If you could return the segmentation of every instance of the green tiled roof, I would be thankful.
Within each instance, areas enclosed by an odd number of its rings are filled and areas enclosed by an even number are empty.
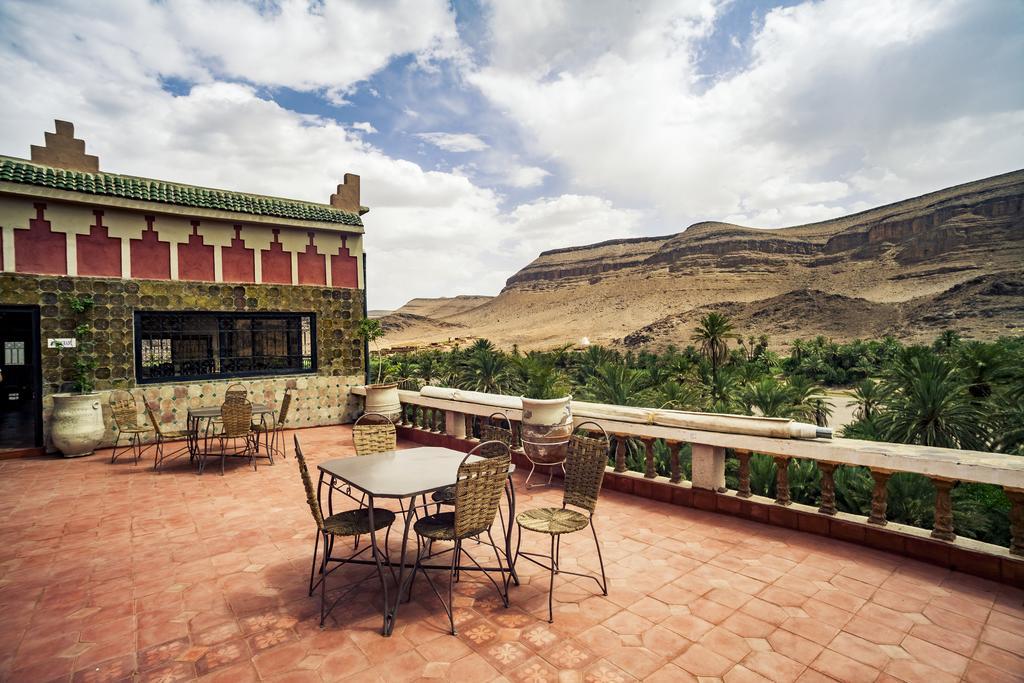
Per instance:
[[[151,179],[108,173],[94,173],[44,166],[17,159],[0,157],[0,181],[10,182],[91,194],[201,208],[302,220],[335,223],[353,226],[363,226],[359,215],[321,204],[165,182]]]

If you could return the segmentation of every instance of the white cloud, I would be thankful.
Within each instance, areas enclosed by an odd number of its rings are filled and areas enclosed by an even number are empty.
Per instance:
[[[505,183],[513,187],[520,188],[529,188],[538,186],[542,184],[545,178],[551,175],[548,171],[542,168],[534,166],[516,166],[514,165],[509,168],[505,178]]]
[[[456,153],[482,151],[488,149],[489,145],[476,135],[467,133],[424,132],[415,134],[417,137],[443,150]]]
[[[549,216],[551,238],[560,244],[632,228],[632,214],[616,211],[606,199],[576,197],[548,199],[505,213],[501,196],[459,174],[425,170],[414,162],[390,157],[361,138],[373,125],[346,124],[285,109],[251,86],[208,79],[177,96],[160,88],[158,61],[131,60],[133,36],[101,35],[108,43],[94,46],[87,30],[80,41],[66,37],[62,23],[54,27],[54,40],[62,40],[61,49],[19,50],[19,27],[40,26],[41,19],[22,6],[17,22],[5,23],[6,40],[0,41],[0,97],[20,103],[0,113],[0,153],[26,156],[29,144],[39,143],[55,117],[71,119],[104,170],[325,202],[346,171],[362,175],[362,202],[373,209],[365,219],[371,307],[396,307],[414,296],[475,292],[496,293],[510,274],[549,245],[541,215]],[[148,18],[128,12],[127,25],[148,26]],[[158,46],[170,55],[181,54],[174,44]],[[39,8],[48,18],[51,10]]]
[[[665,219],[678,223],[743,215],[766,226],[785,225],[844,211],[861,202],[881,203],[1018,168],[1024,155],[1024,70],[1024,5],[1019,3],[892,0],[867,4],[858,0],[827,0],[769,11],[762,27],[749,40],[750,62],[708,86],[696,62],[702,41],[713,28],[717,3],[651,3],[594,8],[593,4],[497,3],[491,15],[492,49],[469,79],[519,127],[532,152],[560,166],[578,190],[652,207]]]
[[[358,122],[353,123],[350,127],[355,130],[358,130],[369,134],[378,133],[377,129],[368,121]]]

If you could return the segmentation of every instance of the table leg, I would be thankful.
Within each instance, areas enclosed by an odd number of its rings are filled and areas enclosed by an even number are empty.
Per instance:
[[[415,499],[413,499],[404,515],[403,533],[399,561],[398,589],[393,608],[385,614],[385,625],[383,635],[391,636],[397,617],[398,609],[403,596],[410,586],[413,572],[409,572],[406,577],[406,557],[409,532],[415,506]],[[385,588],[385,607],[388,611],[387,592]],[[372,497],[370,503],[372,512]],[[382,573],[382,582],[384,581]]]
[[[515,522],[516,506],[513,480],[510,476],[507,481],[506,494],[508,500],[509,510],[509,518],[506,530],[505,539],[505,550],[510,576],[515,585],[521,585],[515,569],[514,557],[512,553],[512,537],[514,528],[518,526]]]

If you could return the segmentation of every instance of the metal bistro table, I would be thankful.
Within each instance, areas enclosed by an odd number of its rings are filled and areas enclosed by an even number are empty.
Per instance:
[[[376,565],[383,591],[384,607],[383,635],[390,636],[394,627],[400,602],[412,582],[414,561],[406,560],[408,539],[417,498],[456,484],[459,465],[467,453],[441,447],[419,447],[364,456],[332,459],[319,464],[318,500],[322,501],[322,487],[328,477],[328,514],[333,514],[333,492],[337,491],[353,499],[358,500],[337,483],[341,482],[366,495],[365,505],[370,509],[370,528],[374,529],[373,512],[375,498],[411,499],[405,509],[397,583],[398,591],[393,603],[389,599],[384,569],[395,566],[388,556],[382,557],[378,551],[376,531],[371,534],[373,560],[350,560],[354,564]],[[505,491],[509,511],[505,534],[505,554],[511,578],[517,586],[519,581],[511,562],[512,533],[515,514],[515,494],[511,476],[516,466],[510,465]],[[460,571],[476,571],[501,572],[501,567],[480,567],[470,565],[456,567]],[[450,569],[450,565],[421,564],[424,569]],[[469,461],[484,459],[474,455]]]
[[[221,417],[222,406],[211,406],[209,407],[189,408],[187,415],[188,436],[187,443],[191,460],[200,455],[199,444],[201,438],[204,442],[204,449],[208,449],[208,442],[211,435],[207,433],[201,433],[198,426],[202,420],[206,420],[206,431],[208,432],[213,419]],[[260,416],[260,421],[264,420],[266,415],[273,414],[275,410],[270,404],[252,403],[252,417]]]

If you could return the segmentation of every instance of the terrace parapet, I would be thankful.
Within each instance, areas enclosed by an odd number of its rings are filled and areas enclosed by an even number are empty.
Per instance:
[[[690,429],[607,419],[600,405],[573,402],[573,415],[577,422],[597,421],[613,438],[604,486],[642,497],[734,515],[861,544],[1014,585],[1024,586],[1024,458],[1011,455],[845,439],[786,439]],[[475,424],[495,413],[495,406],[423,396],[416,391],[400,390],[402,438],[469,451],[477,442]],[[1012,542],[1008,548],[956,536],[949,493],[958,481],[1002,486],[1010,501]],[[926,475],[936,487],[935,528],[928,530],[886,520],[888,479],[898,471]],[[854,515],[836,510],[834,476],[839,468],[849,466],[867,467],[875,481],[869,517]],[[814,460],[821,476],[821,495],[818,508],[791,501],[787,476],[789,460]],[[776,497],[772,499],[751,493],[749,460],[752,453],[768,455],[776,460]],[[654,446],[663,441],[669,454],[670,477],[659,476],[654,470]],[[727,490],[725,475],[727,452],[739,460],[739,490]],[[627,444],[633,440],[642,456],[639,472],[627,468]],[[683,479],[679,451],[684,444],[691,445],[691,480]],[[517,433],[522,411],[502,408]],[[526,464],[522,450],[518,449],[519,464]]]

